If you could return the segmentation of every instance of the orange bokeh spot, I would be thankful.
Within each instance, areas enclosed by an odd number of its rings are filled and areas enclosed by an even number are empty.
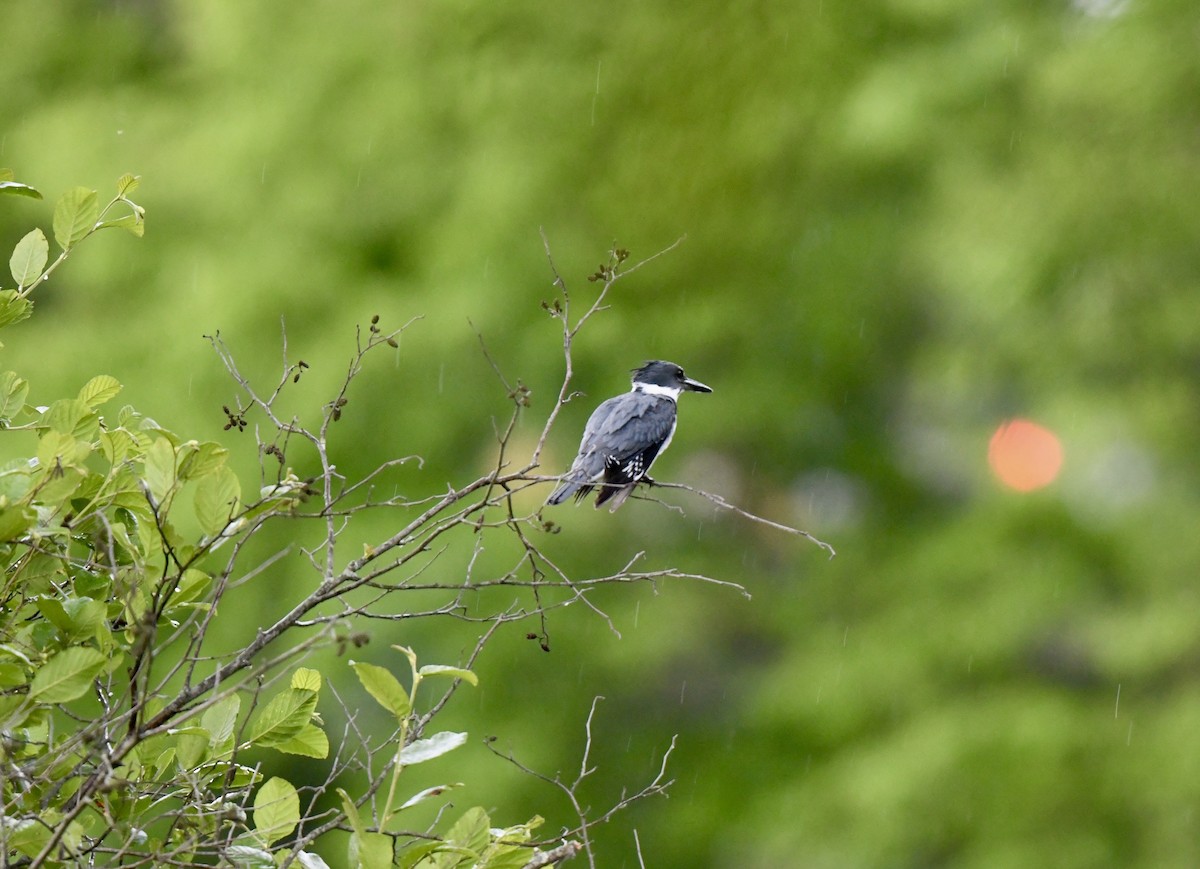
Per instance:
[[[1048,429],[1028,420],[1018,418],[1002,423],[991,436],[988,451],[988,461],[995,474],[1004,485],[1021,492],[1029,492],[1044,487],[1055,480],[1062,466],[1063,454],[1060,442],[1056,435]]]

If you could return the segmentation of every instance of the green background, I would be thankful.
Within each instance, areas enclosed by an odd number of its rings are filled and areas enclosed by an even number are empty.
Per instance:
[[[6,10],[0,77],[0,162],[52,199],[76,183],[106,190],[123,171],[141,174],[146,238],[105,232],[37,290],[38,316],[7,335],[2,363],[32,381],[31,403],[46,404],[104,371],[127,385],[122,398],[186,436],[230,441],[253,481],[253,439],[220,431],[234,390],[202,335],[219,330],[248,373],[265,385],[279,375],[281,317],[291,353],[313,366],[295,392],[296,407],[316,411],[345,372],[356,328],[377,313],[389,329],[420,315],[391,356],[356,383],[332,450],[348,476],[403,454],[426,458],[399,482],[412,494],[440,492],[487,469],[509,401],[478,345],[477,331],[505,376],[534,391],[516,438],[520,454],[534,444],[563,374],[559,332],[538,303],[553,296],[540,226],[577,305],[595,298],[589,275],[615,240],[641,260],[686,234],[683,245],[620,283],[575,348],[578,390],[550,440],[547,473],[567,465],[591,405],[627,386],[626,371],[649,357],[673,359],[716,391],[682,399],[680,433],[655,476],[698,486],[833,542],[838,557],[675,492],[655,493],[686,513],[635,500],[613,516],[563,506],[550,514],[564,529],[542,542],[574,576],[606,575],[634,556],[744,584],[753,596],[680,583],[607,590],[597,597],[622,635],[579,606],[552,615],[548,655],[518,627],[502,632],[440,724],[472,733],[471,745],[421,775],[467,783],[454,805],[485,804],[499,825],[545,814],[551,832],[573,820],[562,796],[486,753],[479,736],[546,773],[576,774],[590,699],[600,693],[587,802],[599,809],[651,778],[674,733],[671,798],[639,803],[597,834],[599,865],[636,867],[635,828],[646,866],[1191,866],[1200,862],[1200,612],[1196,445],[1200,364],[1200,9],[1186,0],[681,2],[581,4],[527,2],[77,2],[17,4]],[[1001,489],[985,463],[989,435],[1010,416],[1030,416],[1060,436],[1066,461],[1056,483],[1028,496]],[[388,643],[411,643],[426,661],[460,661],[474,642],[470,626],[375,623],[365,659],[400,667]],[[218,619],[230,638],[311,587],[312,575],[283,568],[257,581],[260,605]],[[9,248],[33,223],[49,228],[49,204],[9,197],[0,224]],[[467,553],[450,552],[438,569],[460,580]],[[389,533],[385,515],[366,537]]]

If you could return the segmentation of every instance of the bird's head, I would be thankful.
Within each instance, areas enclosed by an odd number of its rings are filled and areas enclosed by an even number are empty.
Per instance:
[[[633,389],[654,394],[663,394],[675,400],[682,391],[691,391],[711,393],[712,389],[705,384],[687,377],[681,367],[669,361],[654,360],[646,363],[632,372]]]

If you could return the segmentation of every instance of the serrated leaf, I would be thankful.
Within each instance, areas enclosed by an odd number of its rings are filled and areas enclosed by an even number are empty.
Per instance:
[[[23,289],[31,285],[39,279],[46,266],[48,259],[49,246],[45,235],[40,228],[35,228],[24,236],[16,246],[10,258],[10,271],[18,286]]]
[[[78,440],[90,440],[99,433],[99,416],[83,401],[75,397],[74,399],[61,399],[54,401],[42,415],[41,424],[54,431],[69,435]]]
[[[78,398],[88,407],[92,409],[97,408],[113,398],[122,390],[122,384],[110,375],[97,375],[87,382],[80,391]]]
[[[262,785],[255,796],[253,817],[255,829],[263,836],[266,842],[270,844],[290,834],[298,825],[300,818],[300,803],[297,791],[291,783],[281,777],[273,777]]]
[[[299,730],[293,737],[280,741],[272,747],[283,753],[320,759],[328,757],[329,751],[329,743],[327,735],[319,726],[310,722]]]
[[[196,516],[204,533],[210,536],[220,533],[225,527],[238,509],[240,497],[240,483],[233,471],[227,467],[222,467],[217,471],[206,476],[197,485],[194,501]]]
[[[104,667],[107,657],[96,649],[81,647],[72,647],[59,652],[52,657],[37,671],[30,685],[30,699],[43,703],[64,703],[82,696],[88,689],[92,680]]]
[[[240,708],[241,701],[239,695],[230,695],[214,704],[203,713],[200,720],[201,725],[210,735],[210,744],[214,749],[219,751],[226,742],[232,737]]]
[[[250,733],[249,741],[253,744],[272,747],[295,737],[309,723],[317,702],[318,696],[316,692],[289,688],[272,698],[256,718]]]
[[[445,665],[425,665],[420,668],[419,673],[422,677],[429,676],[442,676],[460,679],[470,683],[474,686],[478,686],[478,677],[471,670]]]
[[[57,203],[53,220],[53,229],[56,240],[62,249],[67,250],[91,232],[97,221],[99,213],[99,204],[96,191],[82,187],[76,187],[63,195]]]
[[[47,469],[36,482],[36,501],[43,507],[57,507],[73,496],[80,488],[86,477],[84,471],[65,463],[69,460],[62,458],[63,465],[47,465]]]
[[[18,291],[11,289],[0,291],[0,327],[11,325],[28,318],[32,310],[32,303],[29,299],[20,297]]]
[[[214,442],[199,442],[192,440],[178,445],[177,473],[179,480],[197,480],[219,469],[228,461],[229,450]]]
[[[405,765],[412,765],[428,761],[441,756],[459,747],[465,743],[468,737],[467,732],[452,732],[446,731],[435,734],[431,737],[414,741],[402,749],[400,755],[400,762]]]
[[[0,376],[0,422],[8,423],[23,409],[29,390],[29,384],[14,372],[5,370]]]
[[[144,478],[156,501],[161,502],[175,485],[175,451],[169,440],[164,437],[155,439],[146,453]]]
[[[76,440],[73,436],[54,430],[48,430],[39,438],[37,453],[38,463],[43,473],[56,474],[61,466],[75,466],[83,462],[92,450],[88,443]]]
[[[399,720],[406,718],[411,712],[411,703],[407,693],[393,674],[385,668],[367,663],[350,661],[360,682],[370,695],[385,709],[390,712]]]
[[[36,199],[43,199],[42,194],[36,189],[31,186],[21,183],[10,180],[0,181],[0,194],[17,195],[24,196]]]
[[[131,434],[123,429],[117,429],[101,431],[99,437],[100,445],[106,461],[111,465],[121,465],[134,449],[138,442]],[[132,487],[135,491],[137,487]]]
[[[117,180],[117,192],[118,196],[125,196],[135,191],[140,185],[140,176],[136,176],[130,173],[125,173]]]
[[[318,671],[310,668],[300,667],[292,675],[290,682],[292,688],[307,690],[318,691],[322,688],[323,680],[321,673]]]

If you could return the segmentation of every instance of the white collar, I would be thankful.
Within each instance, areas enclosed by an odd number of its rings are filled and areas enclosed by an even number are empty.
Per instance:
[[[677,401],[678,397],[682,390],[678,388],[645,383],[633,383],[633,391],[642,393],[667,397],[673,401]]]

